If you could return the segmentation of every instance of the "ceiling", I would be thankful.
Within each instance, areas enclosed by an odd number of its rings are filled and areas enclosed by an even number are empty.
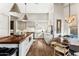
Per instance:
[[[25,6],[25,3],[17,3],[17,5],[19,9],[21,12],[22,13],[26,13],[24,12],[29,13],[45,13],[49,12],[50,9],[53,4],[51,3],[27,3],[27,5]],[[13,3],[0,3],[0,13],[8,14],[11,9],[13,5]],[[25,7],[26,9],[26,10],[25,12]],[[53,7],[52,6],[52,8],[53,8]]]

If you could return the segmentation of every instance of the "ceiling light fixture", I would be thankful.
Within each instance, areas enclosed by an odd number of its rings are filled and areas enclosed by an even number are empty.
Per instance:
[[[11,12],[15,12],[20,13],[20,11],[18,5],[15,3],[14,3],[10,11]]]
[[[76,17],[73,15],[71,17],[70,13],[71,9],[70,11],[70,2],[69,5],[69,16],[65,18],[65,21],[69,24],[73,22]]]
[[[23,19],[23,20],[27,20],[28,19],[26,13],[26,7],[27,3],[25,3],[25,13]]]

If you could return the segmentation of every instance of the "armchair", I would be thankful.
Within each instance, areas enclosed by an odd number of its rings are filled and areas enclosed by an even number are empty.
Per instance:
[[[62,56],[62,55],[65,56],[68,55],[69,52],[69,43],[67,39],[63,39],[63,41],[61,42],[61,38],[58,37],[53,39],[53,41],[50,43],[53,44],[53,45],[50,46],[54,47],[54,52],[55,54],[54,55]],[[53,42],[57,42],[53,44]],[[53,46],[54,45],[54,46]]]

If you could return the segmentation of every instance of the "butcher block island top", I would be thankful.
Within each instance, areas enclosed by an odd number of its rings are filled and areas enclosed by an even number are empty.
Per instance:
[[[27,38],[30,34],[31,36],[32,32],[27,32],[26,35],[13,35],[4,37],[0,37],[0,44],[18,44],[25,40],[25,38]]]

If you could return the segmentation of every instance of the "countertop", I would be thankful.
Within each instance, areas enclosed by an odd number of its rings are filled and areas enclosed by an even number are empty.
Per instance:
[[[25,40],[25,38],[27,38],[30,34],[31,36],[32,32],[27,32],[25,37],[25,35],[13,35],[4,37],[0,37],[0,44],[18,44]]]

